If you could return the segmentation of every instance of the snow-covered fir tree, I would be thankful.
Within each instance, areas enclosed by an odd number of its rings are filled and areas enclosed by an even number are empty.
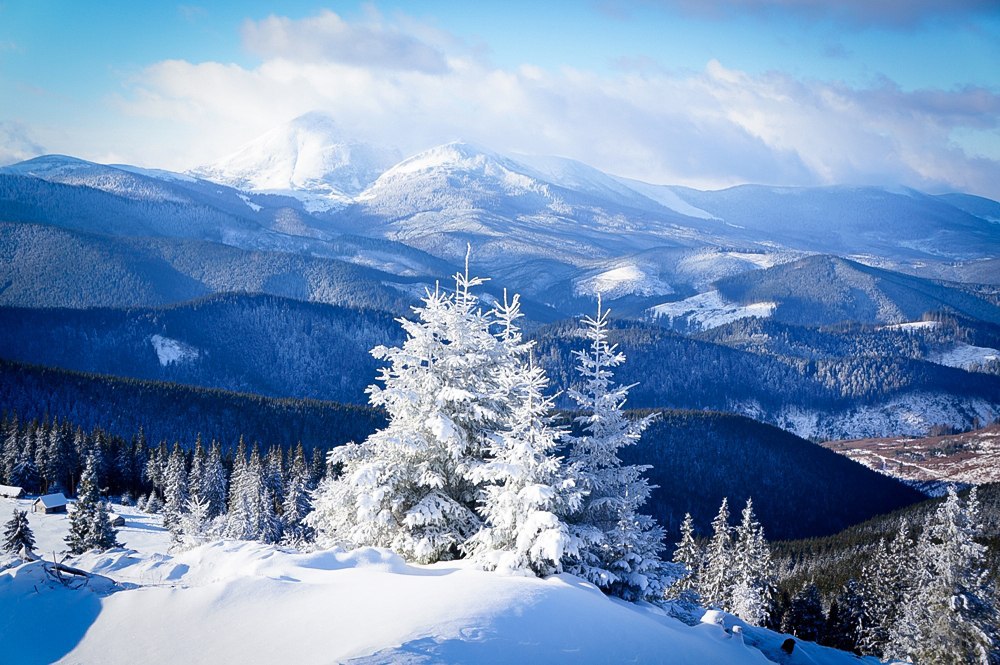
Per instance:
[[[891,633],[896,625],[908,586],[908,578],[913,544],[909,534],[910,528],[908,521],[901,520],[894,538],[887,544],[884,540],[880,540],[869,560],[862,569],[859,590],[861,597],[861,612],[858,641],[859,649],[864,653],[884,658]]]
[[[179,529],[180,537],[177,544],[185,548],[196,547],[205,543],[213,536],[212,520],[209,514],[209,502],[199,496],[194,496],[188,499],[184,512],[180,517]]]
[[[116,531],[110,522],[107,509],[99,494],[97,471],[97,457],[93,451],[87,457],[83,473],[79,485],[75,509],[70,516],[69,534],[65,538],[70,551],[77,554],[93,549],[103,550],[118,546]]]
[[[577,558],[579,544],[564,520],[566,515],[580,509],[582,496],[573,479],[566,476],[560,459],[554,453],[564,432],[552,424],[553,400],[544,394],[548,381],[543,370],[531,361],[531,343],[524,342],[517,323],[521,315],[518,295],[509,300],[505,291],[504,302],[495,308],[494,315],[500,327],[499,337],[506,351],[496,369],[499,390],[509,405],[505,422],[487,448],[488,459],[472,469],[471,478],[482,486],[481,514],[485,524],[465,545],[465,549],[486,568],[507,571],[530,571],[540,576],[561,572],[564,558]]]
[[[712,536],[706,546],[704,560],[701,566],[698,582],[698,591],[706,607],[725,609],[728,605],[731,598],[732,586],[732,529],[729,523],[728,498],[723,498],[718,514],[712,521]]]
[[[265,471],[258,446],[254,446],[248,458],[244,457],[245,447],[241,440],[235,461],[232,480],[230,487],[230,497],[225,536],[242,540],[259,540],[266,543],[276,543],[281,537],[280,523],[274,509],[274,500],[265,478]]]
[[[34,536],[29,524],[26,511],[14,509],[11,519],[5,525],[3,536],[2,551],[17,555],[24,551],[31,552],[35,546]]]
[[[213,440],[197,486],[197,496],[205,500],[208,505],[208,518],[214,518],[223,514],[226,509],[226,500],[228,491],[226,471],[222,456],[221,446],[218,441]]]
[[[380,385],[368,388],[371,405],[385,409],[389,423],[361,444],[344,445],[330,452],[329,462],[343,468],[340,476],[324,480],[317,492],[308,523],[317,529],[322,541],[351,547],[367,545],[392,548],[407,559],[424,563],[457,557],[460,546],[478,531],[482,522],[476,510],[481,491],[471,473],[484,460],[494,432],[501,426],[505,406],[498,394],[496,366],[505,349],[489,329],[490,320],[481,310],[471,290],[483,281],[465,273],[455,275],[456,291],[448,295],[439,288],[426,294],[421,306],[413,309],[417,320],[399,319],[407,337],[400,347],[376,347],[371,354],[388,364],[380,370]]]
[[[202,443],[202,439],[199,433],[196,438],[195,445],[191,457],[190,471],[188,477],[189,494],[193,497],[200,497],[202,485],[208,458],[208,455]]]
[[[974,540],[981,530],[976,489],[972,490],[964,505],[954,486],[950,486],[947,497],[927,520],[918,539],[909,576],[910,581],[898,619],[891,633],[886,653],[891,657],[910,660],[919,664],[974,663],[1000,663],[1000,615],[997,610],[995,593],[990,587],[985,566],[985,547]]]
[[[283,511],[283,498],[286,492],[285,481],[284,455],[281,447],[273,444],[268,450],[263,462],[264,467],[265,481],[269,491],[274,500],[274,509],[276,514],[280,515]]]
[[[680,528],[681,539],[676,545],[672,559],[673,563],[683,566],[685,572],[670,588],[671,594],[679,597],[682,593],[696,592],[704,554],[701,547],[694,538],[693,518],[690,513],[686,513]]]
[[[304,520],[311,510],[310,481],[310,471],[305,458],[305,453],[300,442],[291,457],[283,502],[283,511],[282,518],[284,538],[288,543],[295,545],[303,543],[312,539],[314,535],[312,528],[305,524]]]
[[[581,508],[573,517],[575,531],[581,542],[579,557],[569,563],[567,569],[593,583],[606,592],[630,600],[642,599],[659,600],[663,596],[667,573],[659,554],[663,547],[664,531],[651,517],[639,512],[650,496],[651,489],[643,473],[650,467],[623,464],[618,452],[626,446],[635,444],[654,416],[637,419],[628,418],[623,411],[630,387],[613,383],[614,370],[625,362],[625,355],[608,342],[610,310],[603,309],[599,296],[596,316],[583,318],[584,333],[590,344],[588,349],[576,351],[577,370],[583,385],[567,392],[583,413],[575,420],[582,429],[581,436],[570,437],[571,449],[568,458],[570,472],[586,495]]]
[[[163,521],[164,527],[170,530],[176,541],[180,539],[181,533],[180,520],[190,497],[188,475],[186,464],[186,456],[179,443],[175,443],[166,465],[163,477],[164,498]]]
[[[740,524],[736,528],[732,546],[731,569],[731,584],[730,597],[725,605],[727,610],[747,622],[756,625],[763,625],[767,617],[771,599],[772,573],[771,554],[762,529],[753,512],[752,499],[748,498],[746,505],[742,512]]]

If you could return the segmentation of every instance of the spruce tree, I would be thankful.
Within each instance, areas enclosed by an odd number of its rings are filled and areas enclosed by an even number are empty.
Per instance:
[[[702,565],[698,582],[698,591],[707,608],[728,609],[732,594],[732,573],[731,569],[732,553],[732,529],[729,523],[728,498],[723,498],[718,514],[711,523],[713,534],[706,547],[704,561]]]
[[[964,505],[953,486],[949,486],[947,497],[927,520],[918,540],[910,574],[912,584],[904,598],[901,611],[890,637],[887,655],[926,664],[1000,662],[1000,641],[998,633],[1000,622],[995,596],[988,579],[985,563],[985,547],[975,540],[981,529],[976,489],[972,490]]]
[[[298,545],[311,540],[314,535],[312,528],[304,523],[304,519],[311,509],[310,482],[310,471],[305,458],[305,453],[300,442],[291,457],[286,485],[286,491],[283,501],[282,521],[285,540],[293,545]]]
[[[803,640],[817,642],[822,637],[826,622],[819,591],[814,583],[810,582],[804,585],[792,598],[788,609],[784,616],[781,628],[782,632],[790,633]]]
[[[97,479],[97,460],[93,451],[87,458],[80,482],[78,495],[74,511],[70,514],[70,526],[66,541],[72,553],[79,554],[91,549],[103,550],[118,546],[116,531],[110,522],[107,509],[99,494]]]
[[[173,449],[167,461],[163,477],[164,499],[164,527],[179,535],[180,519],[185,509],[190,495],[186,462],[186,456],[179,443],[175,442]]]
[[[735,534],[731,567],[731,595],[727,610],[752,625],[763,625],[767,617],[770,603],[770,592],[772,584],[771,555],[763,531],[753,512],[752,499],[748,499]]]
[[[387,411],[388,424],[360,444],[350,444],[333,449],[328,460],[343,469],[338,477],[325,479],[317,491],[309,523],[317,529],[323,541],[353,547],[366,545],[392,548],[409,560],[426,563],[458,556],[460,546],[478,531],[482,521],[476,510],[481,490],[470,473],[485,457],[493,433],[500,427],[504,405],[498,397],[495,368],[503,349],[489,329],[490,322],[470,290],[483,282],[466,271],[455,276],[456,292],[450,295],[439,289],[427,293],[420,307],[414,308],[416,320],[399,319],[407,338],[400,347],[376,347],[371,354],[387,363],[378,376],[382,385],[369,387],[370,403]]]
[[[197,495],[208,503],[208,515],[210,519],[220,516],[226,511],[226,500],[228,491],[225,465],[223,461],[221,447],[218,441],[213,440],[198,483]]]
[[[564,558],[577,557],[579,544],[564,520],[568,514],[579,509],[582,497],[574,482],[564,474],[560,459],[553,454],[564,432],[552,424],[553,398],[543,395],[548,383],[543,370],[532,363],[530,353],[533,343],[524,343],[516,322],[521,316],[518,295],[508,300],[505,292],[504,302],[493,311],[501,328],[499,336],[508,353],[496,369],[500,392],[510,406],[507,419],[487,450],[488,459],[472,470],[472,478],[483,486],[481,513],[485,525],[465,544],[465,549],[486,568],[507,571],[529,571],[540,576],[561,572]]]
[[[851,578],[844,586],[832,602],[827,617],[822,644],[845,651],[850,651],[860,654],[859,641],[863,615],[863,605],[859,585]]]
[[[624,465],[619,455],[621,449],[637,442],[655,416],[630,420],[623,411],[631,387],[613,383],[614,370],[625,362],[625,355],[608,342],[610,310],[603,310],[599,296],[596,316],[583,318],[584,333],[590,344],[587,350],[576,351],[577,371],[582,381],[581,388],[567,391],[583,413],[576,421],[583,431],[580,436],[570,437],[571,449],[568,458],[571,473],[585,495],[581,508],[572,518],[580,543],[580,554],[566,569],[593,583],[606,592],[630,600],[662,600],[666,581],[666,568],[659,555],[663,547],[664,531],[652,518],[640,512],[652,490],[643,474],[649,466]]]
[[[680,528],[681,534],[681,539],[676,545],[672,560],[676,564],[683,566],[685,572],[670,588],[672,594],[679,597],[684,592],[696,592],[702,563],[704,556],[702,549],[694,539],[693,519],[690,513],[686,513]]]
[[[5,524],[4,539],[2,545],[2,550],[15,555],[20,554],[23,549],[30,552],[34,549],[35,545],[34,537],[27,518],[27,511],[23,511],[14,509],[11,519]]]

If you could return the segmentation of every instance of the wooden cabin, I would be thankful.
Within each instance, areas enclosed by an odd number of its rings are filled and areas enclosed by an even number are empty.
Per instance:
[[[62,493],[55,493],[42,496],[35,500],[32,505],[33,512],[40,512],[45,514],[60,513],[67,513],[67,500]]]
[[[15,486],[9,486],[0,484],[0,498],[5,498],[16,499],[24,496],[24,492],[23,488]]]

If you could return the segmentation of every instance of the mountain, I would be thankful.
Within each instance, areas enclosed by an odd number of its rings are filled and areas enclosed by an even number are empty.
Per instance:
[[[370,185],[388,168],[399,160],[398,152],[348,138],[329,115],[319,112],[310,112],[273,129],[218,162],[192,169],[192,175],[246,191],[289,195],[300,199],[309,211],[321,211],[342,206]]]
[[[247,250],[216,242],[170,238],[115,237],[66,230],[48,225],[0,222],[0,305],[27,307],[132,307],[165,305],[222,292],[262,293],[333,304],[406,312],[422,286],[433,284],[430,274],[447,268],[421,266],[419,256],[414,261],[402,252],[392,257],[378,243],[360,239],[341,239],[340,247],[342,255],[358,263],[284,252]],[[424,271],[428,277],[403,276],[379,269],[404,272]]]
[[[189,303],[152,309],[40,309],[0,308],[0,357],[67,369],[247,392],[275,397],[313,398],[360,404],[366,403],[365,387],[374,381],[379,365],[368,351],[379,344],[399,344],[403,333],[391,314],[260,295],[216,295]]]
[[[900,324],[919,320],[925,313],[940,312],[993,323],[1000,323],[1000,289],[931,280],[866,265],[836,256],[812,255],[796,261],[727,276],[715,281],[710,290],[682,300],[663,303],[649,308],[649,315],[667,325],[684,330],[702,330],[722,325],[741,318],[759,317],[792,324],[818,326],[850,322],[866,324]]]
[[[742,305],[763,302],[776,303],[771,316],[780,321],[803,325],[827,325],[848,321],[862,323],[901,323],[918,320],[927,312],[945,312],[996,324],[1000,322],[1000,291],[993,290],[992,298],[988,299],[958,284],[947,284],[872,267],[834,256],[811,256],[795,262],[719,280],[715,285],[722,297]]]
[[[811,330],[791,329],[792,342],[782,354],[754,345],[756,328],[733,325],[729,337],[692,338],[646,322],[620,322],[610,333],[610,338],[629,359],[616,373],[616,379],[627,385],[635,384],[628,401],[633,408],[669,408],[708,409],[742,414],[781,427],[809,439],[837,439],[900,435],[925,435],[934,425],[945,424],[965,429],[975,422],[990,422],[1000,416],[1000,375],[972,372],[923,359],[920,348],[901,331],[867,338],[868,344],[830,343],[810,340]],[[566,390],[575,382],[573,351],[582,347],[575,321],[542,326],[533,336],[538,342],[536,357],[558,390]],[[952,336],[929,341],[946,346]],[[571,409],[571,403],[563,396],[560,405]],[[751,343],[744,345],[735,341],[749,336]]]
[[[900,437],[827,442],[822,445],[872,469],[901,480],[932,495],[941,495],[949,482],[963,485],[1000,483],[1000,423],[975,430],[920,438]]]
[[[732,236],[774,242],[786,247],[812,252],[846,256],[865,255],[893,258],[900,261],[964,261],[996,257],[1000,235],[1000,226],[996,222],[998,204],[987,199],[961,196],[932,196],[910,189],[895,190],[877,187],[813,187],[794,188],[745,185],[718,191],[705,191],[676,187],[670,188],[682,201],[723,221],[730,227]]]

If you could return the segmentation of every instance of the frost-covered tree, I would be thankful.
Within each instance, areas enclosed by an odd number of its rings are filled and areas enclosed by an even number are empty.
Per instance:
[[[771,554],[762,529],[753,512],[752,499],[748,498],[746,505],[742,512],[740,524],[736,527],[732,550],[731,571],[731,590],[727,610],[747,622],[756,625],[763,625],[767,617],[771,598],[772,574]]]
[[[680,528],[681,534],[681,539],[676,545],[672,560],[676,564],[683,566],[685,572],[670,588],[671,593],[677,596],[686,592],[697,592],[698,580],[704,555],[702,549],[694,538],[693,519],[690,513],[686,513]]]
[[[993,591],[990,587],[985,564],[985,547],[974,540],[981,530],[976,490],[972,490],[964,505],[951,485],[947,497],[928,519],[918,540],[910,574],[911,583],[904,598],[901,611],[890,637],[887,656],[909,659],[919,664],[970,663],[1000,663],[1000,620]]]
[[[891,633],[896,625],[908,586],[909,571],[913,544],[909,534],[909,524],[904,519],[899,525],[894,539],[887,544],[884,540],[880,540],[869,560],[862,569],[859,590],[861,597],[861,611],[858,641],[861,652],[884,658]]]
[[[205,500],[208,504],[208,518],[214,518],[223,514],[226,509],[227,485],[226,469],[223,462],[221,447],[218,441],[213,440],[197,486],[197,496]]]
[[[482,522],[476,510],[481,491],[471,473],[484,460],[494,432],[500,427],[504,405],[497,393],[496,366],[505,349],[489,329],[490,319],[481,311],[471,290],[483,280],[469,277],[468,270],[456,275],[456,292],[447,295],[440,289],[427,293],[420,307],[414,308],[416,320],[399,319],[407,338],[400,347],[377,346],[371,354],[387,363],[378,376],[382,386],[369,386],[370,403],[386,411],[389,423],[362,443],[338,447],[330,453],[329,462],[343,469],[338,477],[325,479],[316,493],[313,512],[308,519],[324,542],[389,547],[412,561],[429,562],[457,557],[460,546],[478,531]]]
[[[175,540],[181,536],[180,521],[190,496],[188,476],[186,465],[186,456],[179,443],[175,443],[166,465],[163,477],[164,499],[163,519],[164,527],[168,529],[175,535]]]
[[[232,482],[230,486],[230,502],[225,535],[228,537],[243,540],[259,540],[266,543],[276,543],[281,537],[280,524],[274,509],[274,500],[265,478],[265,471],[258,447],[254,446],[248,459],[239,454],[245,449],[241,442],[234,467]]]
[[[15,509],[10,520],[5,524],[4,537],[2,545],[2,551],[14,554],[19,554],[23,549],[29,552],[34,549],[35,545],[34,536],[29,524],[27,516],[27,511],[23,511]]]
[[[116,531],[110,522],[106,505],[100,498],[97,480],[97,460],[93,451],[87,458],[78,489],[78,495],[74,510],[70,516],[69,534],[65,537],[70,551],[77,554],[93,549],[103,550],[118,546]]]
[[[603,309],[599,297],[596,316],[583,318],[584,332],[590,348],[574,352],[582,385],[567,392],[583,413],[575,420],[582,430],[581,436],[570,437],[571,447],[568,457],[570,472],[586,495],[581,508],[572,518],[581,543],[579,556],[569,563],[567,569],[593,583],[606,592],[630,600],[642,599],[657,600],[662,599],[666,578],[665,566],[659,555],[664,535],[662,528],[649,516],[639,512],[650,496],[651,488],[643,474],[650,467],[624,464],[619,455],[622,448],[637,442],[655,416],[630,420],[623,410],[631,386],[614,384],[614,370],[625,362],[625,355],[608,341],[610,310]]]
[[[283,503],[283,512],[282,517],[284,537],[287,542],[294,545],[309,541],[314,535],[312,528],[304,523],[304,519],[311,509],[310,484],[310,471],[300,442],[291,458]]]
[[[197,496],[188,499],[184,512],[180,517],[179,530],[181,536],[178,542],[185,548],[196,547],[205,543],[212,537],[212,520],[209,514],[209,501]]]
[[[197,434],[196,440],[193,452],[192,451],[190,470],[188,477],[189,494],[194,497],[200,497],[202,485],[208,458],[207,453],[202,443],[201,435]]]
[[[704,560],[701,566],[698,582],[698,591],[706,606],[719,609],[726,609],[731,598],[732,586],[732,529],[729,523],[728,498],[723,498],[718,514],[712,521],[712,536],[706,546]]]
[[[283,510],[283,499],[286,493],[285,482],[284,455],[281,447],[277,445],[272,445],[269,449],[263,462],[264,466],[265,481],[274,500],[275,504],[275,513],[280,514]]]
[[[507,415],[501,429],[492,439],[486,451],[488,459],[471,470],[471,478],[483,486],[481,512],[485,524],[463,547],[486,568],[507,571],[530,571],[540,576],[561,572],[564,558],[577,557],[579,543],[564,520],[566,515],[580,508],[582,496],[573,479],[566,476],[560,460],[554,453],[564,432],[552,424],[553,400],[544,394],[548,381],[543,370],[533,364],[530,353],[532,344],[523,341],[517,322],[521,315],[518,295],[508,300],[505,292],[504,302],[495,308],[494,315],[500,326],[499,337],[506,352],[495,369],[499,392],[508,403]]]

